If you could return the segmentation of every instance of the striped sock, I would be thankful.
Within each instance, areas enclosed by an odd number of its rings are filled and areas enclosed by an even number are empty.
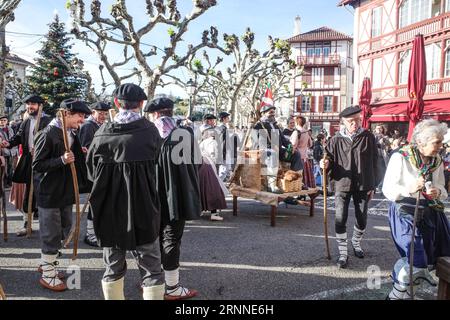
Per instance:
[[[365,230],[361,230],[354,226],[354,231],[352,239],[352,243],[353,247],[356,251],[363,251],[361,247],[361,241],[364,234]]]
[[[336,234],[337,241],[338,245],[339,255],[341,257],[346,257],[348,256],[347,243],[347,233],[342,233],[344,234]]]

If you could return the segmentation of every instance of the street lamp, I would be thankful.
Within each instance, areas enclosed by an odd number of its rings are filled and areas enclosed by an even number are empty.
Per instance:
[[[192,115],[192,108],[193,110],[192,101],[192,97],[194,94],[196,89],[196,85],[192,79],[192,77],[186,84],[186,90],[189,96],[189,106],[188,117],[190,118]]]

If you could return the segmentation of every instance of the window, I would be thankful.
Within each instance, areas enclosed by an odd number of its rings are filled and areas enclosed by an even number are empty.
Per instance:
[[[441,54],[441,47],[440,43],[432,43],[432,44],[425,46],[426,59],[427,63],[427,80],[437,79],[440,78],[440,74]]]
[[[327,67],[325,68],[324,69],[324,85],[334,85],[334,67]]]
[[[330,54],[331,48],[329,47],[324,47],[323,50],[323,55],[324,57],[328,57]]]
[[[432,0],[404,0],[400,6],[399,15],[399,27],[402,28],[414,23],[427,19],[431,17],[432,5]]]
[[[372,87],[375,88],[381,88],[382,86],[382,58],[378,58],[373,60],[372,71]]]
[[[444,76],[446,77],[450,77],[450,40],[447,40],[446,43],[446,49],[447,49],[445,53],[445,69]],[[446,0],[449,2],[450,2],[450,0]]]
[[[332,112],[333,110],[333,96],[324,96],[324,98],[323,112]]]
[[[377,37],[381,35],[382,15],[382,7],[378,7],[372,10],[372,37]]]
[[[398,80],[399,78],[399,83],[397,84],[406,84],[408,80],[409,71],[409,67],[411,58],[411,49],[400,53],[399,70],[399,75]]]
[[[302,100],[301,111],[304,112],[310,112],[311,108],[311,97],[306,95],[304,95],[303,97],[302,95]]]
[[[308,84],[309,85],[311,84],[312,80],[312,68],[304,68],[304,70],[302,74],[302,80]]]
[[[322,52],[322,48],[317,48],[316,46],[315,51],[315,56],[320,56]]]
[[[446,12],[450,11],[450,0],[446,0],[445,5],[445,12]]]
[[[314,48],[307,48],[307,55],[308,57],[312,57],[314,54]]]

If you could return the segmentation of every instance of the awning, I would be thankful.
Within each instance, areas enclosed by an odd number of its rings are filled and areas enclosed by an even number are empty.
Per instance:
[[[399,122],[409,121],[406,114],[407,102],[401,102],[397,103],[392,103],[381,105],[372,106],[372,111],[373,113],[369,121],[372,122]],[[424,111],[423,118],[432,118],[441,121],[450,121],[450,99],[444,99],[442,100],[429,100],[425,101]]]

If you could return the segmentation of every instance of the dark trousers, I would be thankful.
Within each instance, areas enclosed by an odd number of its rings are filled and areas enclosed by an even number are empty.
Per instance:
[[[303,161],[302,161],[300,153],[297,151],[295,151],[292,156],[291,163],[291,167],[290,165],[291,170],[296,171],[303,170],[304,168]]]
[[[335,196],[336,215],[335,218],[335,230],[337,234],[341,234],[346,233],[346,225],[348,216],[349,206],[351,198],[353,198],[354,208],[355,208],[356,226],[359,230],[365,230],[367,223],[368,197],[368,191],[352,191],[350,192],[336,191]]]
[[[161,262],[165,271],[172,271],[179,268],[180,249],[181,245],[181,239],[184,231],[185,223],[185,219],[162,222],[160,233]]]

